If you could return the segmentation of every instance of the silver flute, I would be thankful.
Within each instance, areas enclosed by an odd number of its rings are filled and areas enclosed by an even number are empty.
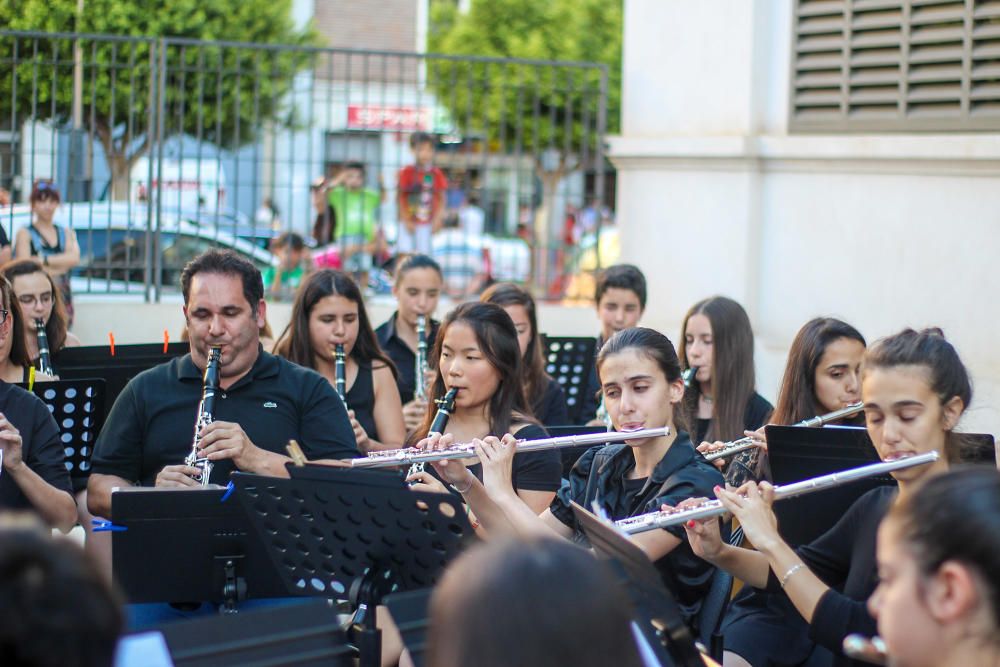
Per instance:
[[[477,458],[473,443],[463,443],[454,445],[442,450],[424,450],[413,447],[399,449],[370,452],[367,457],[350,459],[352,468],[377,468],[419,463],[427,463],[436,461]],[[669,426],[623,432],[606,432],[530,440],[520,440],[517,444],[517,453],[528,453],[576,446],[593,445],[637,439],[660,437],[670,434]]]
[[[426,374],[428,366],[427,359],[427,346],[426,317],[423,315],[417,315],[417,337],[418,341],[415,362],[415,372],[414,397],[422,400],[426,400],[427,393]]]
[[[844,638],[842,645],[843,652],[850,658],[876,665],[888,665],[888,657],[885,643],[880,637],[876,636],[869,639],[859,634],[851,634]]]
[[[208,487],[213,464],[208,458],[200,457],[198,453],[201,447],[201,432],[202,428],[213,422],[214,405],[215,395],[219,387],[219,370],[221,354],[221,348],[214,347],[210,349],[204,374],[203,393],[198,412],[191,451],[184,461],[185,465],[199,469],[199,474],[192,477],[204,487]]]
[[[39,353],[39,372],[51,376],[55,376],[55,372],[52,366],[50,351],[45,324],[42,319],[35,319],[34,322],[36,328],[38,349]]]
[[[863,403],[859,402],[847,406],[839,410],[810,418],[792,425],[798,427],[818,427],[856,414],[864,409]],[[708,461],[714,461],[751,448],[756,446],[752,436],[748,436],[726,443],[722,448],[705,454],[704,458]]]
[[[932,463],[940,459],[937,451],[899,458],[894,460],[871,464],[776,487],[774,489],[775,500],[781,500],[865,478],[871,477],[906,468]],[[681,509],[663,510],[640,515],[616,521],[615,525],[629,535],[657,529],[680,525],[692,520],[699,520],[719,516],[728,512],[720,500],[710,500],[695,506]]]

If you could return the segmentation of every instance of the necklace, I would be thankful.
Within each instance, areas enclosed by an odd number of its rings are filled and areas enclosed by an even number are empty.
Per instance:
[[[700,394],[701,401],[702,400],[707,403],[713,403],[713,398],[709,396],[702,394],[701,396]]]

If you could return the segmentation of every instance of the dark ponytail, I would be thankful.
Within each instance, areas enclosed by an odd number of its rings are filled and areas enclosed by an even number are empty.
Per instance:
[[[877,368],[891,368],[899,366],[918,366],[926,368],[929,373],[929,385],[943,406],[955,397],[960,398],[965,410],[970,405],[973,393],[969,375],[957,352],[938,327],[920,330],[906,329],[899,333],[879,340],[866,352],[862,366],[862,374]],[[960,434],[949,431],[945,443],[945,453],[950,462],[960,461],[967,446]]]
[[[617,332],[603,345],[598,355],[596,363],[599,378],[602,366],[608,358],[629,349],[634,349],[641,355],[654,361],[662,371],[668,383],[673,383],[681,378],[681,365],[677,352],[669,339],[658,331],[643,327],[634,327]],[[679,402],[673,408],[674,427],[679,430],[688,428]]]

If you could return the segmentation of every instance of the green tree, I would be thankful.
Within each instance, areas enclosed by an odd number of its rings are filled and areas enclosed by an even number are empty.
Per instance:
[[[74,114],[74,63],[82,62],[81,128],[91,131],[103,148],[112,173],[112,197],[127,198],[130,169],[152,146],[157,128],[150,104],[164,108],[164,136],[186,132],[223,147],[233,148],[255,140],[266,123],[291,123],[293,115],[284,102],[296,72],[310,64],[309,51],[209,45],[192,42],[161,44],[159,37],[303,46],[317,44],[317,36],[312,27],[297,31],[292,21],[291,0],[159,0],[82,0],[83,11],[78,13],[78,0],[0,0],[0,24],[12,30],[87,34],[101,37],[73,39],[68,37],[28,37],[0,33],[0,62],[9,63],[0,70],[0,118],[16,125],[29,118],[68,125]],[[152,98],[160,91],[160,70],[163,74],[163,100]]]
[[[542,245],[553,242],[558,232],[550,222],[554,197],[561,180],[593,159],[598,142],[596,110],[601,90],[601,68],[542,67],[529,65],[455,61],[442,62],[436,75],[429,78],[432,87],[463,133],[482,136],[501,150],[510,150],[515,141],[534,156],[535,171],[543,185],[542,204],[536,215],[535,239]],[[459,11],[455,0],[433,0],[428,48],[432,53],[600,64],[606,66],[606,130],[613,133],[619,129],[622,28],[622,0],[473,0],[466,14]]]

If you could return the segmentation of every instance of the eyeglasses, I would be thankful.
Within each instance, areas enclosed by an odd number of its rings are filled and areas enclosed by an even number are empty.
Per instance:
[[[26,307],[31,307],[38,303],[44,307],[50,305],[53,299],[53,295],[52,292],[47,292],[37,295],[27,294],[29,295],[21,294],[18,298],[19,303]]]
[[[4,324],[7,320],[9,312],[8,310],[4,309],[0,309],[0,325]]]

